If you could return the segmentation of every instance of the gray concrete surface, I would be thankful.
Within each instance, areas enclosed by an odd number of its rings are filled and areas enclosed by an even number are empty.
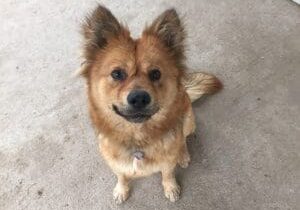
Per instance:
[[[164,198],[158,175],[132,182],[133,189],[130,198],[124,205],[118,206],[112,200],[112,190],[116,180],[108,168],[98,154],[96,140],[88,117],[83,79],[75,79],[70,76],[80,63],[79,54],[80,44],[79,25],[86,13],[96,5],[95,1],[73,0],[58,0],[48,1],[26,0],[21,1],[7,0],[0,2],[0,175],[0,210],[29,209],[88,209],[139,209],[238,210],[297,210],[300,205],[300,106],[300,7],[291,1],[283,0],[231,0],[165,1],[150,0],[140,1],[101,1],[108,6],[121,21],[127,22],[135,37],[140,33],[144,25],[165,9],[173,5],[184,16],[188,33],[188,65],[194,69],[204,69],[219,76],[226,88],[219,94],[202,99],[194,105],[198,125],[197,138],[189,142],[193,162],[187,170],[177,170],[177,177],[183,189],[181,199],[173,204]]]

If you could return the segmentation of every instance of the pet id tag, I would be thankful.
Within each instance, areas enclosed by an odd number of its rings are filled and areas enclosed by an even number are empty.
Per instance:
[[[135,151],[133,154],[134,158],[133,156],[133,169],[135,173],[140,167],[141,167],[143,159],[144,159],[144,152],[140,151]]]

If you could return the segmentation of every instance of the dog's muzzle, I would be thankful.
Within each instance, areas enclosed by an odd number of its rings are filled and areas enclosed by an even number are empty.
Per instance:
[[[112,106],[112,107],[115,113],[127,120],[127,121],[135,123],[141,123],[146,121],[150,119],[158,110],[155,106],[144,109],[132,109],[131,107],[125,108],[120,108],[115,105]]]

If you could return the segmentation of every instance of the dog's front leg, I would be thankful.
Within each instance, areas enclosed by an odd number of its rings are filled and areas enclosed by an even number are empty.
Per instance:
[[[123,174],[117,174],[117,178],[118,180],[116,185],[113,191],[113,197],[114,199],[117,204],[121,204],[123,202],[128,198],[129,194],[129,181],[128,177],[127,177]]]
[[[161,171],[162,175],[162,184],[164,189],[164,193],[167,198],[172,202],[174,202],[178,200],[179,199],[180,191],[180,186],[177,184],[174,171],[175,171],[175,167],[176,165],[172,166],[174,167],[169,167],[165,168]]]

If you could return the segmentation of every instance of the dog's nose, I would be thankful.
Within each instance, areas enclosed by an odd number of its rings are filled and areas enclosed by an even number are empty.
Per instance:
[[[144,108],[151,102],[151,98],[149,94],[145,91],[141,90],[132,90],[127,97],[128,104],[132,106],[132,107],[136,109],[140,109]]]

